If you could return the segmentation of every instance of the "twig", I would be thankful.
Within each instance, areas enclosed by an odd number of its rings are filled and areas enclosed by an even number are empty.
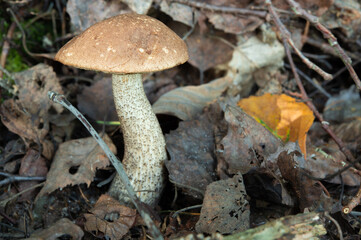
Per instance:
[[[325,217],[326,217],[331,220],[331,223],[332,221],[335,225],[338,231],[339,239],[342,240],[343,240],[343,237],[342,230],[338,222],[333,218],[332,218],[328,212],[326,212],[324,213]]]
[[[324,26],[320,23],[319,24],[319,19],[315,16],[304,10],[298,3],[293,0],[287,0],[287,1],[291,7],[295,14],[303,18],[311,23],[322,33],[324,38],[327,39],[330,45],[338,55],[343,62],[347,68],[351,76],[359,90],[361,90],[361,82],[351,64],[352,64],[352,60],[350,59],[342,48],[339,44],[336,37]]]
[[[286,28],[275,11],[272,4],[270,0],[265,0],[267,6],[270,13],[272,17],[273,21],[280,32],[281,36],[282,39],[286,40],[286,42],[290,45],[297,55],[301,58],[302,62],[306,64],[309,68],[313,70],[323,77],[326,80],[330,80],[332,79],[332,75],[324,71],[314,63],[310,61],[307,57],[305,57],[302,53],[295,45],[292,39],[291,40],[291,35],[289,31]]]
[[[266,11],[252,10],[248,9],[231,7],[214,5],[201,2],[197,2],[192,0],[170,0],[170,2],[175,2],[190,6],[196,8],[198,8],[210,11],[226,13],[240,14],[243,15],[250,15],[259,17],[264,18],[268,15]]]
[[[16,198],[26,192],[36,188],[41,187],[46,184],[44,183],[46,182],[41,182],[43,183],[40,183],[24,190],[16,194],[15,194],[8,198],[1,201],[0,202],[0,207],[2,207],[6,206],[7,203],[12,200]]]
[[[10,183],[22,181],[43,181],[47,179],[45,177],[33,176],[21,176],[13,175],[8,173],[2,172],[0,172],[0,176],[2,176],[6,177],[4,180],[0,181],[0,187]]]
[[[0,61],[0,65],[4,68],[5,68],[6,61],[10,48],[10,41],[12,38],[14,31],[16,27],[16,25],[14,21],[10,26],[7,33],[6,38],[4,41],[4,42],[1,53]],[[0,77],[1,79],[3,75],[3,71],[0,71]]]
[[[342,212],[345,214],[347,214],[351,213],[351,212],[354,208],[360,204],[361,200],[361,188],[359,188],[358,191],[354,197],[349,201],[347,205],[342,208]]]
[[[20,30],[22,35],[22,44],[24,49],[26,53],[32,57],[44,57],[50,59],[54,59],[55,54],[47,53],[32,53],[28,48],[26,42],[26,35],[24,30],[18,20],[14,12],[9,8],[7,8],[7,11],[10,12],[10,13],[14,19],[15,22],[17,26]]]
[[[200,208],[202,207],[202,204],[198,205],[196,205],[188,207],[178,210],[175,212],[174,213],[172,216],[174,219],[179,213],[193,209]]]
[[[117,158],[111,151],[108,146],[99,135],[83,115],[66,99],[64,95],[61,95],[51,91],[47,93],[49,98],[56,103],[60,104],[74,114],[86,128],[98,143],[105,153],[116,170],[122,181],[128,193],[128,196],[142,217],[145,223],[148,227],[154,238],[159,240],[163,239],[162,235],[150,216],[149,210],[143,206],[143,203],[138,199],[134,190],[125,171],[121,162]]]

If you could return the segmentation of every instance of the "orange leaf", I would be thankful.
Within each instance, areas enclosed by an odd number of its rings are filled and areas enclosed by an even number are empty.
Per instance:
[[[241,99],[238,103],[238,106],[242,108],[245,112],[253,117],[274,134],[285,142],[290,141],[295,143],[297,140],[303,153],[306,157],[306,135],[313,122],[314,118],[313,114],[306,104],[299,102],[295,99],[284,94],[278,95],[266,94],[258,97],[254,96],[245,99]]]

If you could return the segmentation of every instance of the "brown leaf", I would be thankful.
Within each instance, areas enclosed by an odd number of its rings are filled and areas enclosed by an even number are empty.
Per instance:
[[[305,169],[306,162],[297,143],[289,142],[284,146],[279,147],[275,153],[271,154],[263,164],[262,167],[273,172],[273,173],[286,180],[292,187],[293,193],[298,199],[300,209],[303,210],[304,208],[314,206],[320,199],[322,193],[322,189],[316,181],[311,179],[304,173],[308,173]]]
[[[61,236],[65,235],[72,237],[70,238],[75,240],[79,240],[83,239],[84,233],[81,228],[73,223],[68,219],[64,218],[59,220],[58,221],[48,228],[40,231],[35,232],[28,238],[26,239],[33,240],[55,240],[61,238]]]
[[[237,173],[233,178],[226,180],[220,180],[208,185],[202,206],[200,218],[196,225],[196,231],[199,232],[212,233],[219,232],[222,234],[230,234],[237,231],[244,231],[249,228],[250,220],[250,207],[246,198],[247,196],[244,185],[242,175]]]
[[[73,185],[85,183],[89,186],[94,177],[96,170],[100,168],[103,168],[109,165],[109,161],[102,149],[94,139],[92,136],[88,138],[72,140],[61,144],[55,155],[44,186],[37,197],[38,198],[47,193],[50,193],[58,188],[62,188],[68,185]],[[110,138],[106,134],[103,139],[113,153],[116,153],[116,149]]]
[[[221,142],[222,149],[217,149],[217,152],[223,152],[222,156],[228,164],[228,172],[234,174],[238,172],[246,173],[253,168],[258,168],[270,153],[274,153],[278,147],[282,145],[282,142],[270,132],[255,120],[240,109],[229,105],[225,111],[225,118],[229,125],[227,134]]]
[[[135,221],[136,217],[136,210],[120,205],[118,201],[114,199],[107,195],[101,195],[94,207],[90,210],[90,214],[83,214],[86,219],[85,230],[89,232],[95,231],[96,232],[100,231],[111,239],[121,239],[129,230],[133,225]]]
[[[108,121],[119,121],[118,116],[116,112],[113,98],[112,87],[112,82],[111,78],[103,78],[95,83],[89,87],[85,87],[82,93],[77,95],[78,108],[81,112],[86,114],[90,117],[95,120]]]
[[[66,8],[71,20],[72,30],[75,32],[79,32],[83,31],[92,25],[105,19],[116,15],[128,12],[126,5],[118,1],[92,0],[68,0]]]
[[[228,37],[224,34],[214,37],[207,36],[206,33],[201,33],[200,29],[197,24],[197,26],[193,32],[186,40],[188,48],[189,54],[189,58],[188,62],[199,69],[200,71],[204,71],[213,67],[220,64],[225,63],[231,59],[232,55],[234,49],[219,39],[217,38],[224,38]]]
[[[181,122],[176,130],[170,132],[170,134],[166,134],[166,146],[170,156],[170,160],[165,163],[169,173],[169,177],[177,186],[177,182],[183,189],[184,186],[188,186],[199,190],[200,192],[185,188],[184,191],[195,198],[201,198],[208,184],[214,181],[215,177],[214,166],[215,162],[214,149],[214,139],[212,123],[207,114],[203,114],[199,119],[195,120]],[[216,121],[216,118],[211,120]]]
[[[253,31],[261,25],[264,21],[257,17],[253,16],[242,17],[236,16],[232,14],[227,14],[223,13],[223,14],[212,12],[207,12],[206,15],[209,19],[209,21],[213,24],[216,29],[222,30],[227,33],[238,34],[244,33],[247,32],[251,32]]]
[[[208,104],[219,97],[227,88],[232,80],[233,79],[225,77],[223,78],[216,79],[206,84],[198,86],[189,86],[177,88],[173,90],[168,92],[160,97],[153,105],[153,111],[157,114],[167,114],[178,117],[182,120],[189,120],[193,119],[202,112],[203,108]]]
[[[25,156],[23,157],[21,161],[21,165],[19,171],[19,175],[22,176],[43,176],[45,177],[47,175],[48,169],[46,165],[46,160],[36,151],[32,149],[29,149]],[[23,182],[19,182],[19,191],[20,192],[31,187],[31,186],[35,185],[39,182],[37,181],[27,181]],[[19,201],[21,201],[30,200],[33,196],[36,191],[37,193],[37,189],[33,189],[24,193],[20,196]]]
[[[312,176],[319,178],[323,178],[335,173],[345,167],[345,163],[347,160],[345,156],[336,144],[331,140],[328,144],[324,144],[320,146],[310,148],[310,149],[304,169],[308,171]],[[351,186],[357,186],[360,184],[361,178],[359,175],[350,169],[347,169],[341,173],[342,179],[342,183]],[[337,184],[341,184],[341,179],[339,176],[325,181]]]
[[[15,74],[14,76],[15,82],[18,88],[18,95],[19,101],[17,101],[32,118],[36,117],[41,119],[39,120],[42,122],[46,121],[41,118],[45,118],[51,106],[56,110],[57,113],[61,113],[63,111],[63,107],[59,104],[50,101],[47,95],[48,91],[54,91],[60,94],[63,94],[62,88],[56,75],[52,67],[44,64],[39,64],[24,71]]]
[[[162,11],[168,15],[174,20],[182,23],[189,26],[193,26],[194,24],[193,15],[193,11],[192,7],[182,4],[174,2],[170,2],[166,0],[162,0],[161,5],[160,3],[161,11]],[[198,12],[196,10],[195,13],[195,18],[197,19]]]

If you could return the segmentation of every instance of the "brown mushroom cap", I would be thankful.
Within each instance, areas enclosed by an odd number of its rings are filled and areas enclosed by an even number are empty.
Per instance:
[[[64,64],[84,69],[93,70],[116,74],[126,74],[159,71],[170,68],[183,63],[188,60],[188,54],[186,44],[174,32],[161,22],[151,17],[132,13],[120,15],[102,21],[92,26],[76,37],[71,40],[61,48],[55,57],[56,60]]]

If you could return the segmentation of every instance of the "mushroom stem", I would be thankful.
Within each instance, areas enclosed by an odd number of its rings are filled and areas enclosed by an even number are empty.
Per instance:
[[[163,166],[166,159],[165,141],[159,123],[145,94],[143,87],[141,74],[113,75],[112,80],[113,93],[116,108],[120,121],[120,126],[123,133],[125,149],[123,161],[123,165],[132,185],[141,201],[150,205],[154,205],[158,200],[163,187],[164,177],[164,170]],[[125,203],[130,203],[126,190],[117,174],[111,185],[109,192],[110,195]]]

